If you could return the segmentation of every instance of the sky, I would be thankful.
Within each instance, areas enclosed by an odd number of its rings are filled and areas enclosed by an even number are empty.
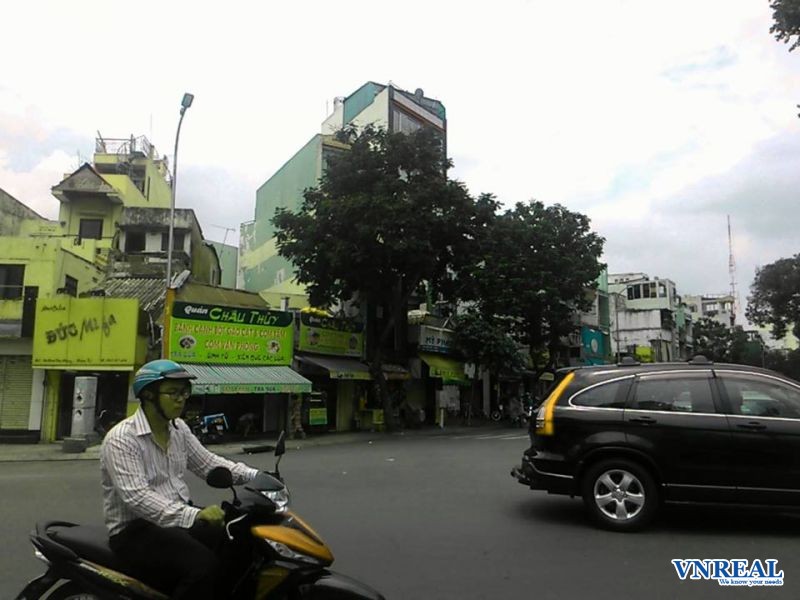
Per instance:
[[[56,217],[59,207],[49,188],[92,156],[97,132],[113,139],[145,134],[161,153],[171,156],[181,97],[186,90],[196,96],[181,129],[176,205],[194,209],[209,240],[237,242],[239,223],[253,219],[256,189],[317,132],[337,97],[348,95],[370,80],[411,90],[418,88],[447,106],[449,152],[455,165],[450,175],[464,182],[473,194],[492,192],[506,206],[535,199],[589,215],[594,229],[606,238],[604,258],[611,272],[641,272],[675,281],[681,294],[717,293],[729,291],[727,216],[731,222],[738,294],[744,304],[756,268],[799,252],[800,126],[800,51],[791,52],[768,33],[772,20],[768,0],[613,0],[457,2],[407,1],[401,4],[354,0],[289,2],[116,2],[27,0],[6,11],[0,45],[0,187],[48,218]]]

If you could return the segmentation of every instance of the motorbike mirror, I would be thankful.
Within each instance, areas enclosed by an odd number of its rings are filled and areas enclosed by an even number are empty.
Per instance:
[[[233,480],[231,472],[229,469],[220,466],[212,469],[208,474],[206,478],[206,481],[208,485],[215,488],[224,489],[231,488],[233,485]]]
[[[285,439],[286,435],[285,430],[280,433],[274,452],[276,456],[280,456],[286,453],[285,443]]]

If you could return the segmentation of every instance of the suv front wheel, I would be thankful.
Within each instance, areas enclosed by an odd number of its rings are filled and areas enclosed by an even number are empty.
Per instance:
[[[659,502],[657,489],[653,478],[647,470],[635,462],[623,458],[603,460],[589,467],[582,480],[582,494],[585,506],[596,523],[605,528],[617,531],[632,531],[640,529],[647,525],[655,515]]]

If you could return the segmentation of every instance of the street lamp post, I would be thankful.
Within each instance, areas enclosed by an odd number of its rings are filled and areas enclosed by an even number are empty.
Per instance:
[[[172,260],[173,252],[174,222],[177,176],[177,163],[179,139],[182,122],[186,111],[192,104],[194,96],[189,93],[185,93],[182,100],[179,120],[176,133],[173,160],[173,170],[171,192],[167,257],[166,280],[166,289],[169,290],[172,277]]]

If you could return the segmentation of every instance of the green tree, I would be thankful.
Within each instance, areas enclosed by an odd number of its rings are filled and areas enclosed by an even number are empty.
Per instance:
[[[274,219],[278,251],[295,265],[299,282],[308,286],[311,304],[326,307],[336,301],[355,298],[364,306],[379,309],[389,317],[382,319],[377,341],[367,349],[372,375],[383,403],[388,427],[393,427],[391,404],[382,368],[384,353],[394,331],[405,337],[408,301],[424,281],[442,290],[452,289],[466,262],[473,259],[476,240],[494,216],[497,206],[491,197],[472,198],[462,184],[446,177],[451,164],[444,154],[441,139],[435,131],[426,128],[407,135],[369,126],[359,131],[351,127],[340,132],[338,138],[349,146],[349,151],[332,156],[317,188],[305,190],[303,203],[297,213],[279,208]]]
[[[495,376],[504,371],[513,373],[524,368],[525,362],[516,343],[506,332],[505,328],[496,317],[484,315],[474,310],[470,310],[457,316],[455,320],[453,345],[456,351],[467,362],[474,364],[476,376],[473,380],[471,393],[474,399],[475,388],[478,384],[478,374],[483,367]]]
[[[773,11],[773,24],[770,28],[770,33],[774,34],[776,39],[785,43],[790,43],[789,52],[800,46],[800,0],[772,0],[770,6]]]
[[[717,362],[730,362],[730,350],[732,339],[731,329],[722,323],[708,317],[702,317],[692,325],[692,332],[694,344],[694,353],[703,355],[710,360]]]
[[[587,291],[593,288],[603,267],[599,260],[605,239],[590,230],[589,218],[559,205],[546,206],[538,201],[518,204],[498,217],[491,225],[488,235],[483,237],[481,250],[484,260],[476,264],[471,273],[467,297],[476,302],[480,313],[502,317],[509,332],[520,342],[530,347],[532,363],[538,372],[553,366],[563,337],[577,329],[576,312],[587,309],[590,301]],[[537,364],[543,350],[547,350],[548,364]]]
[[[771,325],[773,338],[782,339],[790,329],[795,336],[800,337],[800,253],[793,257],[780,259],[757,270],[755,278],[751,286],[746,315],[750,321],[761,326]]]
[[[703,317],[693,324],[692,331],[694,342],[694,353],[703,355],[712,361],[761,366],[764,360],[762,349],[763,343],[760,338],[752,340],[740,325],[731,328],[713,319],[707,317]]]

